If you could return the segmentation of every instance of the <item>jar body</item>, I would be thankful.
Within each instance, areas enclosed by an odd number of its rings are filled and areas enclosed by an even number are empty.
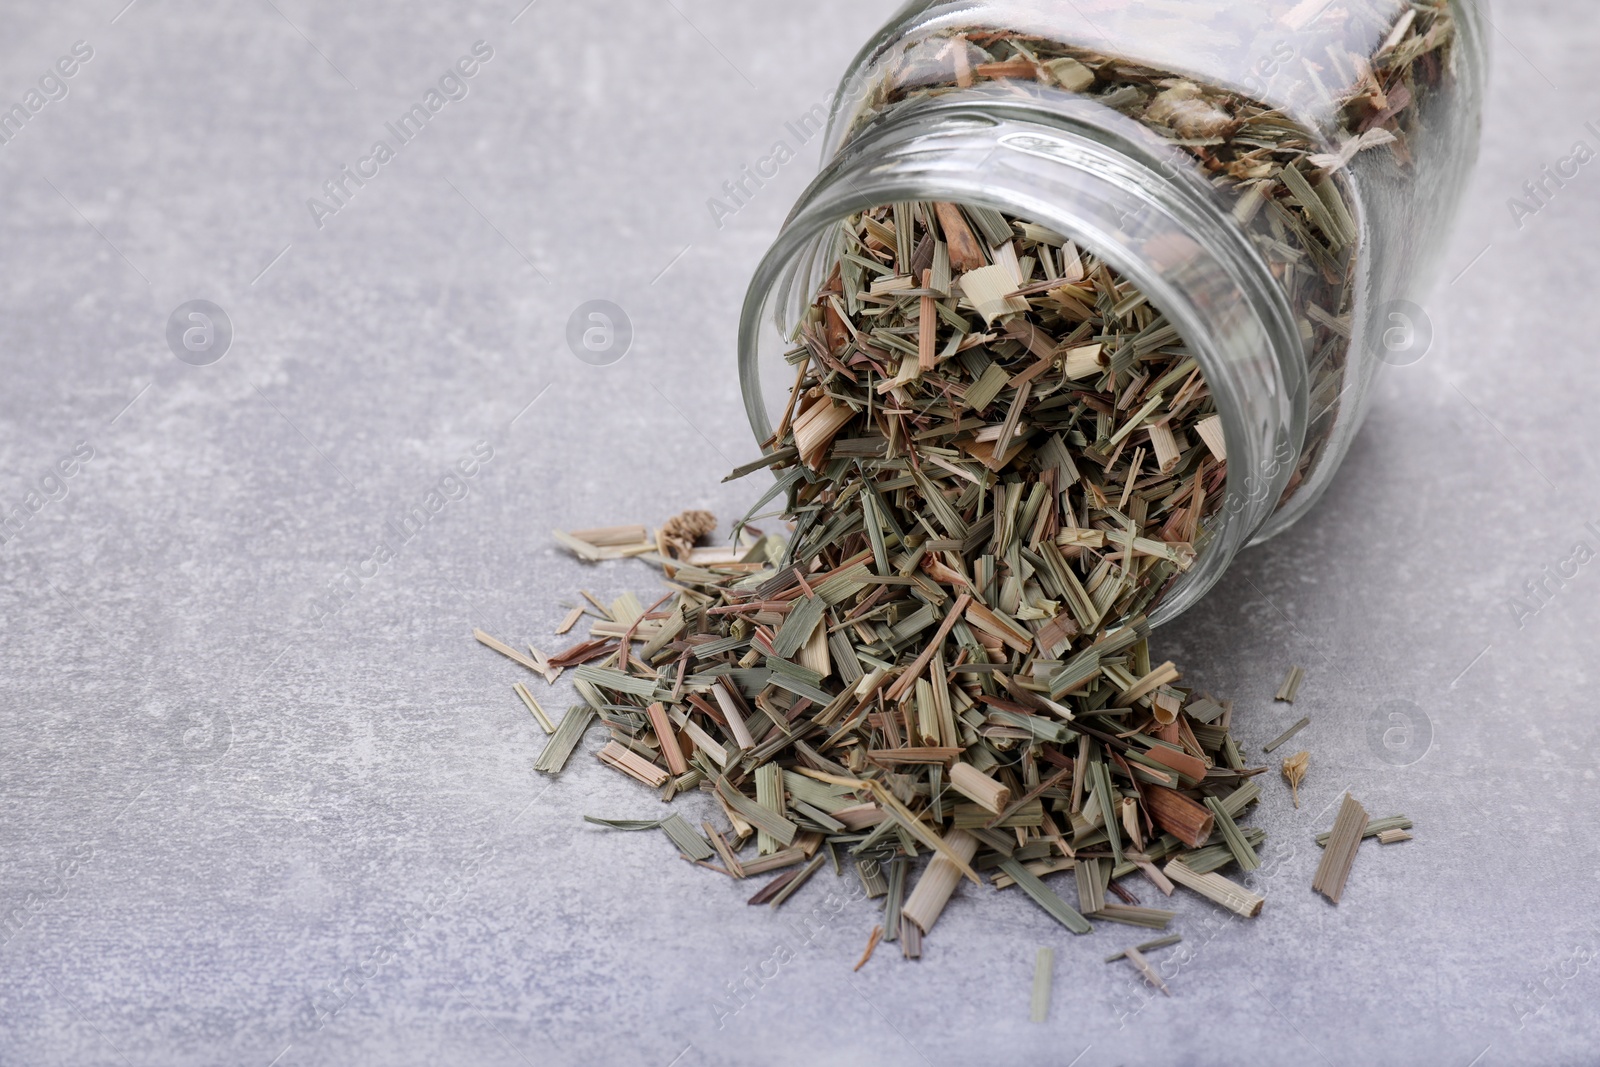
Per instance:
[[[1225,203],[1277,281],[1294,316],[1305,390],[1305,423],[1282,495],[1251,539],[1269,538],[1303,515],[1326,488],[1362,420],[1370,384],[1378,365],[1419,359],[1431,340],[1431,327],[1415,300],[1425,292],[1476,154],[1484,68],[1481,16],[1475,3],[1372,0],[1191,0],[1180,5],[1131,4],[1121,0],[918,0],[907,5],[855,59],[834,99],[824,158],[840,151],[871,121],[916,100],[985,85],[1016,88],[1027,82],[1081,95],[1143,125],[1187,154]]]
[[[1180,613],[1219,579],[1239,549],[1288,527],[1323,493],[1359,426],[1372,375],[1380,364],[1418,359],[1429,338],[1426,318],[1410,303],[1426,284],[1475,156],[1484,64],[1476,9],[1450,0],[1411,5],[1395,0],[1185,0],[1181,17],[1119,0],[924,0],[910,4],[858,55],[834,99],[821,170],[752,279],[740,327],[740,362],[746,405],[758,438],[766,441],[792,381],[800,325],[815,293],[843,259],[837,224],[855,211],[900,201],[970,202],[1070,235],[1137,285],[1174,326],[1214,393],[1226,440],[1226,493],[1195,543],[1199,562],[1149,603],[1153,624]]]

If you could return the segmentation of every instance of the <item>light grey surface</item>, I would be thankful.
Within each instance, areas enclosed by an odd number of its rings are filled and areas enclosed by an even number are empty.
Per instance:
[[[1600,1059],[1600,928],[1594,924],[1596,734],[1592,668],[1600,619],[1600,563],[1589,563],[1520,626],[1510,600],[1583,541],[1600,548],[1595,428],[1599,163],[1590,163],[1519,229],[1505,202],[1581,139],[1600,149],[1595,19],[1581,0],[1500,6],[1484,159],[1428,311],[1439,336],[1426,359],[1388,374],[1336,487],[1300,527],[1244,557],[1209,599],[1157,638],[1193,681],[1237,699],[1239,732],[1255,747],[1304,712],[1313,764],[1297,813],[1273,778],[1255,821],[1270,830],[1262,917],[1225,924],[1205,901],[1178,898],[1187,959],[1157,1000],[1104,955],[1142,937],[1118,926],[1073,939],[1016,894],[964,887],[914,965],[888,947],[851,973],[877,912],[824,874],[777,914],[743,904],[753,887],[680,863],[661,836],[600,832],[580,816],[654,817],[661,806],[582,751],[553,785],[530,769],[544,736],[510,693],[522,672],[471,641],[472,625],[552,648],[560,598],[654,588],[645,566],[583,567],[551,547],[549,528],[662,519],[689,505],[732,518],[762,486],[717,480],[750,454],[731,350],[743,282],[815,163],[815,143],[719,230],[705,203],[811,108],[891,3],[735,4],[693,0],[533,4],[377,5],[251,0],[234,5],[98,2],[7,7],[0,42],[0,100],[14,101],[80,38],[95,56],[1,153],[0,511],[14,508],[81,441],[94,455],[0,552],[0,1064],[644,1064],[1030,1062],[1061,1064],[1583,1064]],[[318,230],[305,203],[480,38],[495,55],[419,136]],[[1403,810],[1418,821],[1414,843],[1364,850],[1337,910],[1308,890],[1327,809],[1347,786],[1377,815]],[[178,362],[163,340],[169,312],[195,297],[220,303],[237,329],[230,352],[207,368]],[[620,364],[588,367],[565,347],[567,315],[590,298],[625,307],[637,336]],[[494,457],[407,543],[385,530],[483,439]],[[1026,1021],[1036,946],[1058,949],[1050,1022]],[[1302,699],[1291,710],[1269,698],[1291,661],[1307,666]],[[331,618],[311,618],[346,567],[365,575]],[[1412,734],[1387,719],[1394,700],[1410,701]],[[740,1011],[727,986],[764,973]],[[386,536],[395,558],[366,564]]]

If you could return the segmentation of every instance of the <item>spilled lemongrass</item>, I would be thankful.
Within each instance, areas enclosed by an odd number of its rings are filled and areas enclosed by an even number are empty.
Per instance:
[[[1124,956],[1144,978],[1148,982],[1170,998],[1170,990],[1165,983],[1137,947],[1124,950]]]
[[[1134,946],[1136,950],[1145,953],[1179,943],[1184,939],[1178,934],[1171,934],[1163,937],[1144,942]],[[1105,957],[1104,962],[1109,964],[1125,957],[1126,950],[1122,950]]]
[[[1265,899],[1217,873],[1200,873],[1193,870],[1180,860],[1174,859],[1165,864],[1164,872],[1174,883],[1192,890],[1235,913],[1247,918],[1253,918],[1259,915]]]
[[[862,954],[852,969],[858,972],[871,958],[884,933],[884,927],[880,924],[875,924],[869,936],[867,944]]]
[[[1115,904],[1106,904],[1088,917],[1115,922],[1126,925],[1164,930],[1176,916],[1177,912],[1170,910]]]
[[[912,893],[899,910],[900,917],[912,922],[925,934],[930,933],[962,877],[961,869],[952,859],[937,854],[927,866],[913,888]],[[954,855],[965,863],[970,863],[977,851],[978,839],[965,831],[953,829],[945,835],[944,842]]]
[[[580,741],[584,732],[595,717],[595,709],[586,704],[570,707],[555,731],[550,737],[534,764],[535,769],[543,773],[554,774],[559,773]]]
[[[1309,717],[1303,717],[1282,733],[1262,747],[1267,754],[1272,752],[1292,738],[1310,723]]]
[[[1391,830],[1411,830],[1414,826],[1413,820],[1404,815],[1394,815],[1368,821],[1363,837],[1372,837]],[[1320,846],[1326,846],[1332,834],[1331,830],[1318,833],[1315,837],[1316,843]]]
[[[1216,818],[1216,825],[1233,857],[1242,871],[1248,872],[1257,869],[1260,865],[1259,857],[1236,823],[1216,798],[1207,797],[1206,804]]]
[[[1283,760],[1281,767],[1281,774],[1291,788],[1295,808],[1299,809],[1298,787],[1304,779],[1309,766],[1310,756],[1309,751],[1301,750]]]
[[[513,685],[514,690],[547,735],[554,733],[556,728],[538,702],[520,681]]]
[[[1341,897],[1351,868],[1368,824],[1367,811],[1347,792],[1341,802],[1340,808],[1313,879],[1312,887],[1337,905]]]
[[[1000,866],[1024,892],[1049,915],[1075,934],[1086,934],[1092,931],[1092,925],[1041,880],[1030,872],[1017,860],[1008,858],[1002,861]]]
[[[1304,677],[1304,671],[1302,667],[1295,665],[1290,668],[1275,695],[1275,701],[1293,703]]]
[[[1037,950],[1034,977],[1030,1001],[1030,1020],[1035,1023],[1045,1023],[1048,1018],[1051,996],[1054,962],[1054,949],[1049,947],[1041,947]]]

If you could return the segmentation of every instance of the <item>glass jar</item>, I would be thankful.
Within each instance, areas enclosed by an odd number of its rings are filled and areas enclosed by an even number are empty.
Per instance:
[[[747,410],[757,438],[767,443],[795,373],[787,360],[805,310],[840,256],[839,222],[869,207],[904,201],[954,201],[981,205],[1070,236],[1133,281],[1175,326],[1216,397],[1228,462],[1224,502],[1210,518],[1199,558],[1150,612],[1153,624],[1175,616],[1213,585],[1241,548],[1280,533],[1315,504],[1354,439],[1377,365],[1414,359],[1428,329],[1412,300],[1425,290],[1476,153],[1485,59],[1478,0],[1071,0],[920,0],[909,4],[859,53],[834,97],[821,172],[799,201],[751,281],[740,329],[740,369]]]

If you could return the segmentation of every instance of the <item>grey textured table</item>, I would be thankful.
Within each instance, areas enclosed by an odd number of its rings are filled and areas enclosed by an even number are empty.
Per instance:
[[[1,149],[0,512],[21,508],[0,545],[0,1064],[639,1064],[1017,1062],[1505,1065],[1600,1062],[1594,677],[1600,562],[1550,581],[1579,541],[1600,549],[1596,474],[1598,162],[1518,225],[1506,201],[1579,139],[1598,149],[1600,28],[1581,0],[1501,6],[1483,160],[1428,311],[1437,335],[1426,359],[1388,373],[1338,484],[1306,522],[1241,559],[1219,589],[1157,639],[1194,681],[1238,699],[1241,734],[1255,747],[1304,712],[1315,763],[1296,812],[1268,781],[1266,911],[1248,924],[1181,895],[1174,997],[1150,999],[1130,970],[1100,960],[1138,935],[1119,927],[1074,940],[1017,895],[963,888],[916,964],[889,950],[851,972],[876,913],[841,880],[818,878],[779,913],[743,905],[751,889],[675,860],[665,841],[587,827],[580,816],[654,817],[655,798],[581,753],[554,783],[530,769],[544,736],[509,691],[520,670],[472,642],[471,627],[548,645],[564,596],[654,588],[644,565],[582,566],[552,546],[550,528],[662,519],[687,505],[733,517],[762,486],[717,480],[751,452],[732,356],[737,304],[749,273],[816,160],[784,124],[812,108],[890,4],[731,5],[699,0],[378,5],[249,0],[234,4],[75,2],[7,7],[0,51],[0,102],[20,101],[81,40],[92,53]],[[1364,853],[1336,910],[1308,890],[1329,806],[1349,787],[1374,812],[1413,815],[1416,841]],[[567,350],[568,315],[592,298],[623,306],[635,335],[621,363],[590,367]],[[220,361],[174,359],[165,335],[172,310],[195,298],[222,306],[235,332]],[[421,132],[379,162],[370,147],[479,40],[488,43]],[[800,153],[719,227],[706,201],[783,138]],[[1050,1022],[1027,1022],[1034,951],[1059,952]],[[1289,662],[1307,665],[1302,700],[1291,710],[1269,698]],[[1530,581],[1550,592],[1514,610]]]

